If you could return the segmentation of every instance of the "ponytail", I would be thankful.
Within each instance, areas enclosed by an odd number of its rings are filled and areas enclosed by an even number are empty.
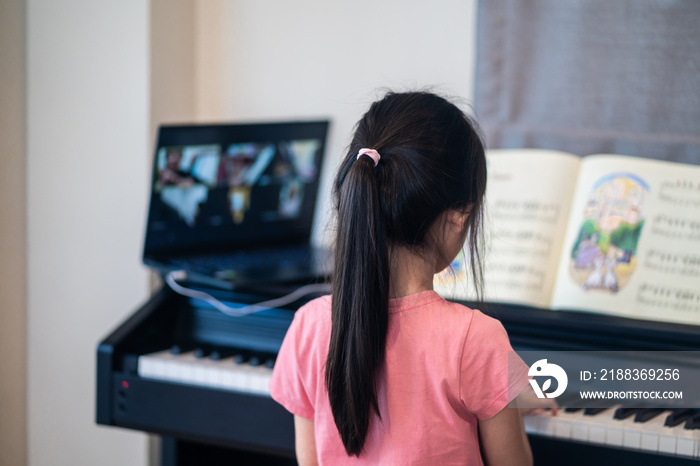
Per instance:
[[[337,217],[334,266],[332,281],[332,326],[326,365],[325,382],[335,423],[348,455],[361,456],[373,420],[381,419],[378,393],[385,357],[389,319],[390,251],[394,247],[407,248],[417,253],[432,250],[443,253],[440,240],[428,234],[442,213],[450,209],[471,210],[466,223],[476,287],[480,286],[481,209],[486,183],[486,163],[483,144],[472,121],[454,105],[439,96],[425,92],[389,93],[381,100],[374,103],[357,124],[354,135],[334,183],[334,200]]]
[[[377,389],[379,373],[384,360],[388,324],[389,270],[388,246],[379,195],[379,184],[373,160],[368,157],[361,157],[352,163],[337,188],[338,223],[335,247],[332,312],[332,328],[326,368],[326,385],[335,422],[348,455],[359,456],[366,440],[373,411],[379,416]]]

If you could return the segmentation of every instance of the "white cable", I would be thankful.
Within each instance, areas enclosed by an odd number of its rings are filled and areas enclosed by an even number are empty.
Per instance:
[[[281,306],[291,303],[303,296],[313,293],[326,292],[330,292],[331,289],[329,284],[314,284],[303,286],[284,296],[255,304],[248,305],[236,308],[229,306],[211,295],[205,292],[184,287],[177,283],[177,280],[182,280],[187,278],[186,272],[182,270],[176,270],[168,273],[165,278],[166,283],[177,293],[188,297],[203,300],[210,304],[218,310],[227,315],[237,317],[243,316]]]

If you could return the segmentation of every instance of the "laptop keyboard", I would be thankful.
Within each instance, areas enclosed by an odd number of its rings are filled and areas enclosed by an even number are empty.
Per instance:
[[[264,267],[273,267],[297,264],[302,264],[307,258],[310,252],[308,247],[288,247],[284,248],[246,251],[240,251],[229,254],[213,254],[172,260],[171,263],[177,267],[193,271],[207,273],[236,269],[243,270]]]

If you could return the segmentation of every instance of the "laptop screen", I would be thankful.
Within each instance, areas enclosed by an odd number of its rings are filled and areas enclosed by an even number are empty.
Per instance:
[[[303,122],[172,126],[160,126],[154,159],[151,196],[143,258],[160,259],[190,253],[226,253],[244,248],[309,243],[322,161],[325,149],[328,121]]]

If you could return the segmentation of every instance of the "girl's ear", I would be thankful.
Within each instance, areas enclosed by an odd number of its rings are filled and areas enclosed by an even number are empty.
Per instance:
[[[446,219],[449,224],[456,227],[462,229],[466,223],[466,222],[471,211],[471,207],[468,207],[464,209],[450,209],[447,213]]]

